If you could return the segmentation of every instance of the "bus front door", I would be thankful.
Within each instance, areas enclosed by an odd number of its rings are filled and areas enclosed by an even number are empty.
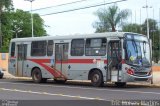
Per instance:
[[[61,72],[63,75],[67,76],[68,72],[68,43],[61,43],[63,44],[59,43],[55,45],[55,66],[56,70]]]
[[[118,82],[120,78],[120,73],[122,65],[121,62],[121,53],[122,47],[121,49],[121,44],[120,40],[116,41],[109,41],[108,44],[108,51],[107,49],[108,53],[107,52],[108,56],[107,54],[108,62],[107,76],[107,81]]]
[[[25,64],[27,53],[27,44],[18,44],[17,47],[17,76],[21,77],[22,75],[23,77]]]

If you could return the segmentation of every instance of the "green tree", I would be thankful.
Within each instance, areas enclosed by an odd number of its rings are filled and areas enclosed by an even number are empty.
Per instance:
[[[2,16],[3,16],[1,20],[2,20],[2,25],[3,41],[3,45],[0,51],[3,52],[8,52],[9,43],[12,38],[16,38],[16,33],[17,33],[17,37],[20,38],[26,37],[30,37],[32,36],[31,33],[31,18],[30,16],[32,15],[28,12],[26,12],[22,10],[18,10],[14,11],[9,11],[3,12]],[[42,18],[37,14],[33,14],[34,22],[34,35],[37,36],[42,36],[46,35],[46,32],[43,26],[44,22]],[[17,32],[18,31],[20,31],[21,29],[21,32]]]
[[[158,28],[156,20],[152,19],[148,19],[149,27],[149,33],[152,38],[152,34],[154,34],[152,32],[158,31]],[[147,20],[144,20],[146,21],[142,24],[142,28],[143,34],[147,35]]]
[[[152,41],[152,52],[153,50],[152,55],[153,59],[156,63],[158,60],[159,58],[160,60],[159,49],[160,49],[159,42],[160,38],[159,40],[159,35],[160,31],[158,29],[157,21],[153,19],[148,19],[149,27],[149,34],[150,38]],[[147,35],[147,20],[145,20],[145,21],[142,25],[142,33],[146,35]]]
[[[23,30],[19,33],[17,33],[17,37],[20,38],[25,37],[29,37],[33,36],[31,34],[31,14],[28,12],[21,10],[17,9],[19,10],[16,10],[16,12],[12,12],[11,15],[11,20],[12,30],[14,31],[13,36],[14,39],[16,37],[16,33],[17,29],[19,30]],[[34,34],[35,38],[37,36],[42,36],[46,35],[46,32],[44,28],[44,22],[42,18],[37,14],[33,14],[33,20]]]
[[[118,25],[122,26],[122,25],[127,18],[130,14],[130,10],[127,9],[121,10],[117,7],[119,6],[114,5],[112,6],[111,6],[106,9],[102,8],[104,9],[99,9],[95,14],[97,17],[98,15],[99,21],[94,23],[93,26],[95,29],[96,27],[96,32],[101,32],[110,31],[111,28],[111,31],[115,32],[116,30],[116,26]]]
[[[4,16],[4,12],[5,12],[9,11],[13,9],[12,0],[0,0],[0,52],[4,50],[1,50],[4,48],[2,46],[3,42],[1,41],[4,41],[2,36],[4,35],[2,29],[3,31],[3,23],[4,23],[2,19]]]
[[[142,33],[141,29],[141,25],[135,24],[127,24],[122,27],[122,31],[127,32],[133,32],[138,33]]]
[[[12,38],[12,34],[10,30],[11,30],[10,17],[10,12],[3,12],[2,17],[3,15],[2,20],[2,29],[3,37],[2,42],[3,40],[2,44],[3,43],[2,47],[1,52],[7,52],[8,50],[9,43],[11,38]]]

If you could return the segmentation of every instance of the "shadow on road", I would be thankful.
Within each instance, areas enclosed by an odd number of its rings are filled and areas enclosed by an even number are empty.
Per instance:
[[[116,88],[121,89],[126,89],[141,88],[152,88],[150,87],[155,88],[157,88],[153,86],[153,87],[149,84],[150,83],[144,85],[143,83],[143,85],[137,84],[127,84],[127,85],[122,87],[118,86],[117,86],[113,83],[105,83],[103,87],[93,87],[91,84],[91,82],[81,81],[73,81],[75,80],[67,81],[67,82],[63,84],[54,82],[54,80],[47,80],[47,82],[43,83],[35,83],[31,80],[26,80],[20,79],[22,80],[18,79],[19,80],[13,79],[1,79],[0,81],[4,81],[3,80],[8,82],[17,83],[33,84],[37,84],[50,85],[54,85],[52,86],[57,85],[64,86],[77,87],[81,87],[96,88],[100,88],[98,89],[103,88],[103,89],[105,88],[118,89]]]

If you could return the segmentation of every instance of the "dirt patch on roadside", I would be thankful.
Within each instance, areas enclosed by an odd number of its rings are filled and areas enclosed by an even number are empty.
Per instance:
[[[160,66],[152,66],[152,70],[155,71],[159,71],[160,73]]]
[[[153,74],[153,83],[156,84],[160,84],[160,66],[152,66]]]

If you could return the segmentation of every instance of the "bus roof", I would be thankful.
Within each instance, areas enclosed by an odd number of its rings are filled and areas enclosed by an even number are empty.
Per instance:
[[[19,38],[15,38],[10,41],[12,42],[16,42],[21,41],[25,42],[30,41],[45,40],[52,40],[50,39],[57,40],[63,40],[61,39],[65,40],[76,39],[80,38],[78,39],[83,38],[92,38],[96,37],[94,38],[99,37],[125,37],[123,36],[127,33],[133,34],[137,34],[138,33],[124,32],[104,32],[106,33],[101,33],[87,34],[78,34],[72,35],[58,36],[60,35],[52,36],[47,36],[37,37],[33,37]],[[139,35],[141,35],[140,33]]]

